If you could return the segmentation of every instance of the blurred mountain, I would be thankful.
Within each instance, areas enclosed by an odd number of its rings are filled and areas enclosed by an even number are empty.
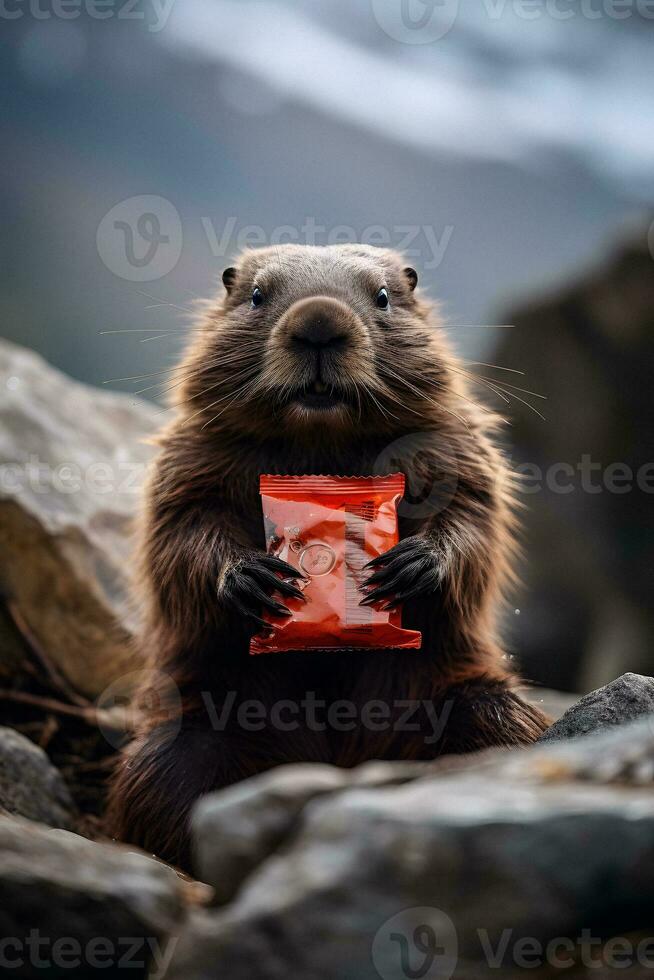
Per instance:
[[[444,301],[444,312],[466,354],[489,349],[497,333],[479,328],[498,307],[555,283],[594,254],[622,223],[639,213],[651,190],[654,126],[650,126],[652,60],[643,56],[651,25],[616,21],[534,22],[471,13],[471,5],[460,5],[456,24],[439,42],[424,45],[400,43],[384,29],[384,3],[250,3],[245,0],[183,0],[158,24],[153,5],[139,4],[147,19],[38,19],[28,14],[4,23],[0,41],[0,81],[5,102],[0,210],[6,230],[0,268],[0,314],[4,336],[37,349],[61,369],[92,383],[158,371],[175,359],[185,333],[101,335],[101,331],[156,329],[177,332],[194,297],[207,295],[249,225],[257,226],[263,241],[290,224],[302,241],[308,219],[325,230],[313,234],[319,243],[345,225],[356,238],[386,235],[394,246],[414,234],[410,257],[430,291]],[[95,236],[102,219],[117,203],[137,195],[159,195],[173,205],[180,217],[184,243],[178,263],[164,277],[140,284],[117,276],[99,254]]]

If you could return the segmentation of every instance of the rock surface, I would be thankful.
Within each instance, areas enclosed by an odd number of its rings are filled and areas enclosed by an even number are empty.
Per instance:
[[[193,814],[193,827],[195,846],[195,860],[199,878],[213,886],[216,903],[226,903],[231,899],[248,875],[280,845],[307,804],[313,799],[353,786],[372,786],[406,782],[425,772],[424,764],[395,763],[371,763],[353,771],[317,764],[283,766],[206,797],[198,803]]]
[[[127,643],[131,626],[125,586],[130,563],[129,531],[144,473],[153,451],[144,441],[157,428],[156,407],[131,396],[93,389],[65,377],[33,353],[4,341],[0,342],[0,590],[13,599],[33,636],[80,693],[93,698],[117,677],[136,667]]]
[[[654,728],[654,678],[632,673],[628,673],[609,684],[584,696],[575,704],[541,736],[540,743],[570,738],[630,722],[644,715],[651,715]]]
[[[574,944],[570,956],[579,959],[584,928],[608,937],[650,928],[654,894],[654,791],[643,783],[654,775],[654,734],[648,720],[596,736],[524,750],[491,753],[440,767],[423,767],[423,775],[405,784],[371,787],[354,786],[315,795],[297,812],[298,790],[292,793],[287,828],[276,849],[250,874],[227,909],[195,917],[174,953],[167,980],[207,980],[224,976],[314,980],[366,980],[407,977],[407,962],[417,969],[434,952],[432,968],[421,975],[440,977],[512,976],[525,949],[519,941],[541,944],[560,936]],[[245,833],[250,813],[256,828],[261,805],[252,792],[249,807],[243,804],[239,816]],[[213,829],[218,836],[225,822],[219,814]],[[262,792],[271,798],[273,773]],[[211,832],[206,808],[202,834]],[[288,773],[278,775],[288,785]]]
[[[66,831],[47,829],[20,819],[0,817],[0,934],[2,938],[3,974],[30,978],[96,975],[145,977],[147,961],[160,966],[172,949],[170,937],[184,915],[183,890],[175,871],[147,857],[115,846],[93,843]]]
[[[500,344],[492,355],[494,363],[526,372],[518,385],[547,397],[546,403],[521,394],[546,416],[546,422],[517,401],[510,410],[512,463],[524,468],[524,566],[520,571],[525,593],[515,598],[522,615],[512,616],[513,648],[519,651],[526,675],[553,688],[587,691],[607,683],[628,670],[650,673],[654,640],[654,564],[651,557],[654,528],[652,445],[654,401],[651,396],[651,367],[654,360],[654,274],[646,227],[641,229],[568,284],[502,313],[498,323],[515,325],[515,329],[498,331]],[[498,400],[503,415],[510,407]]]
[[[214,886],[217,903],[228,902],[251,870],[273,852],[308,802],[316,797],[354,786],[401,784],[424,774],[431,767],[418,763],[370,763],[353,770],[341,770],[330,766],[310,765],[285,766],[233,786],[217,794],[211,794],[198,803],[193,816],[196,862],[200,877]],[[554,692],[522,687],[521,695],[557,717],[575,698]]]
[[[0,728],[0,812],[21,816],[56,828],[71,829],[75,824],[76,817],[74,805],[64,781],[58,770],[53,767],[44,751],[21,734],[10,728]]]

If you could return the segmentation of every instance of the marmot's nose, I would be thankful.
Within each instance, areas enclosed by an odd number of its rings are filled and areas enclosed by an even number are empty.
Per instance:
[[[346,345],[350,334],[349,311],[342,303],[331,299],[317,300],[302,300],[290,310],[288,335],[293,343],[299,347],[312,350],[337,349]]]
[[[299,327],[295,328],[291,336],[292,341],[299,346],[318,349],[327,348],[333,349],[344,345],[348,337],[340,329],[338,325],[321,317],[317,317],[308,320]]]

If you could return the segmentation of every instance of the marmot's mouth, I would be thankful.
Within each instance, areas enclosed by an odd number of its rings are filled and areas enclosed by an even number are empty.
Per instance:
[[[335,386],[320,381],[316,381],[299,390],[295,396],[295,400],[305,407],[320,409],[332,407],[344,401],[344,396],[342,391]]]

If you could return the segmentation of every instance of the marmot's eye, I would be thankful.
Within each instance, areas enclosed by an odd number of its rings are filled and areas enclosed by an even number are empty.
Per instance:
[[[379,290],[379,291],[376,297],[376,304],[378,308],[384,310],[388,308],[390,303],[388,291],[385,287]]]
[[[264,301],[264,295],[262,291],[259,287],[255,287],[252,294],[252,306],[257,307],[261,306]]]

